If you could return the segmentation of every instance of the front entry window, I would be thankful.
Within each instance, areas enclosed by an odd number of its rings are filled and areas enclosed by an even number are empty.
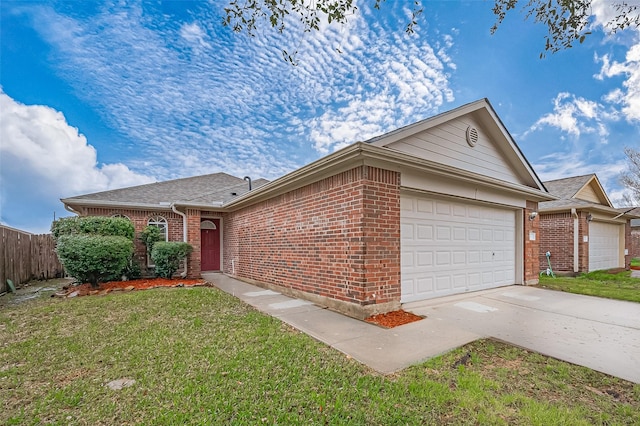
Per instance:
[[[164,241],[168,241],[168,225],[167,221],[164,217],[160,216],[154,216],[148,219],[147,225],[157,227],[161,232]],[[147,252],[147,263],[150,268],[155,266],[152,261],[150,257],[151,253]]]

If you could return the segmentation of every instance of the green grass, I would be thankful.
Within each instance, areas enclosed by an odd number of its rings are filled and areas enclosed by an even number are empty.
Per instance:
[[[352,424],[359,425],[428,424],[535,424],[548,425],[636,424],[640,415],[640,386],[491,340],[480,341],[394,375],[383,376],[271,317],[262,314],[229,295],[212,288],[189,289],[161,289],[73,299],[39,299],[0,309],[0,424],[108,425],[119,424]],[[105,386],[109,381],[123,378],[135,379],[134,385],[115,392]],[[469,352],[472,360],[466,367],[453,365]]]
[[[634,267],[640,267],[640,258],[634,258],[630,260],[630,265]]]
[[[634,278],[630,277],[631,271],[625,271],[615,274],[611,274],[605,271],[595,271],[590,273],[581,275],[577,277],[562,277],[558,276],[555,278],[544,275],[540,276],[540,286],[551,289],[575,293],[635,302],[640,302],[640,278]]]

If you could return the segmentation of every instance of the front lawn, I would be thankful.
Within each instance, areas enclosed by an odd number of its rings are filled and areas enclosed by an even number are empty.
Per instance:
[[[562,277],[558,276],[555,278],[544,275],[540,276],[540,286],[551,289],[581,294],[635,302],[640,302],[640,278],[634,278],[630,277],[631,271],[624,271],[616,274],[612,274],[605,271],[595,271],[590,273],[581,275],[577,277]]]
[[[39,299],[0,309],[0,424],[112,425],[117,424],[324,424],[387,425],[396,424],[635,424],[640,416],[640,386],[491,340],[480,341],[392,376],[384,376],[218,290],[203,287],[190,289],[160,289],[68,299]],[[116,379],[134,379],[132,386],[113,391],[105,385]]]

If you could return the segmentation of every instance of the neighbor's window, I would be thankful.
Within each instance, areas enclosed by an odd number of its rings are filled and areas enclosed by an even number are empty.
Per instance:
[[[110,216],[113,218],[123,218],[128,220],[132,220],[127,216],[123,214],[117,213]]]

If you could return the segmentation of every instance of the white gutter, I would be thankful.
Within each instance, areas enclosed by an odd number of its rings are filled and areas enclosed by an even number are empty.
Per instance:
[[[80,212],[79,212],[75,210],[71,207],[65,203],[63,204],[65,209],[66,210],[70,212],[79,216],[81,215]]]
[[[636,208],[637,207],[634,207],[630,209],[621,213],[616,216],[611,219],[614,220],[628,213]]]
[[[170,207],[173,212],[181,216],[182,216],[183,226],[183,241],[188,244],[187,229],[187,219],[186,214],[181,212],[176,209],[175,202],[170,204]],[[182,278],[186,278],[187,274],[188,264],[188,256],[185,256],[184,261],[184,271],[182,275],[181,273]]]

